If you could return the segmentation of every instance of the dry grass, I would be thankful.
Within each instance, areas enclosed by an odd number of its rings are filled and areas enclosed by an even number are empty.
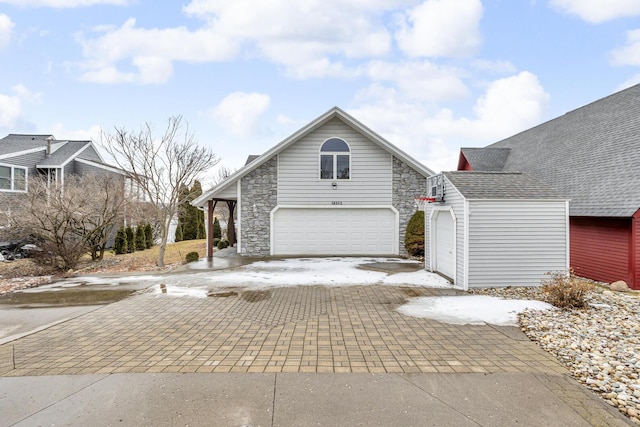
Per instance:
[[[572,271],[567,272],[560,272],[548,273],[548,277],[542,280],[542,291],[546,302],[563,309],[578,309],[587,306],[587,295],[594,290],[594,285],[586,279],[574,275]]]
[[[129,254],[115,255],[110,251],[106,251],[103,261],[92,262],[89,256],[83,258],[75,272],[88,273],[100,273],[161,270],[157,265],[159,246],[155,246],[150,249]],[[164,269],[171,268],[185,263],[185,255],[190,252],[197,252],[202,258],[205,254],[206,240],[190,240],[167,245],[164,260],[165,265]],[[50,275],[55,273],[35,264],[29,259],[22,259],[9,262],[0,262],[0,277],[9,278]]]

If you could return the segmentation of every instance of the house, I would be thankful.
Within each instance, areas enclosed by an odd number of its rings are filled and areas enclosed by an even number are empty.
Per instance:
[[[0,211],[10,212],[17,197],[24,195],[29,191],[29,181],[37,177],[45,177],[49,183],[57,183],[64,184],[66,178],[72,175],[81,175],[90,173],[115,175],[125,177],[125,172],[118,168],[105,163],[102,157],[92,142],[86,141],[56,140],[53,135],[38,135],[10,134],[0,140],[0,193],[3,203],[0,207]]]
[[[484,148],[461,148],[457,170],[477,171],[524,172],[536,177],[541,182],[554,188],[570,199],[570,264],[577,275],[605,282],[624,280],[633,289],[640,289],[640,163],[640,85],[635,85],[535,127]]]
[[[56,140],[53,135],[36,135],[10,134],[0,140],[0,192],[13,193],[23,193],[28,191],[28,182],[30,177],[44,176],[52,181],[64,183],[65,176],[92,173],[110,173],[123,174],[123,171],[113,166],[106,164],[94,145],[91,141]]]
[[[465,290],[480,287],[535,286],[550,272],[567,270],[569,263],[568,230],[568,218],[569,200],[527,174],[498,172],[445,172],[429,179],[429,194],[433,198],[425,206],[425,268],[449,278],[455,286]]]
[[[212,255],[211,235],[213,211],[218,202],[226,203],[230,208],[229,224],[237,224],[237,250],[240,254],[254,256],[285,255],[404,255],[404,236],[406,225],[416,208],[414,198],[424,194],[427,177],[433,172],[340,109],[334,107],[252,161],[197,199],[192,203],[207,212],[208,241],[208,256]]]

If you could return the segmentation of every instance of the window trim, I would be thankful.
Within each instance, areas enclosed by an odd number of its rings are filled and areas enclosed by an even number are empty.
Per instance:
[[[10,169],[10,189],[1,189],[0,187],[0,192],[24,193],[28,192],[28,169],[27,167],[12,165],[10,164],[0,163],[0,167],[5,167]],[[16,181],[15,172],[16,169],[23,170],[25,178],[24,189],[15,189],[15,179]]]
[[[350,181],[352,178],[352,150],[349,143],[344,139],[340,137],[328,137],[320,145],[318,151],[318,169],[317,176],[319,180],[323,182],[330,181]],[[338,172],[337,168],[338,156],[348,156],[349,163],[348,167],[349,171],[349,178],[338,178],[337,174]],[[326,142],[333,139],[337,139],[345,143],[349,151],[321,151]],[[333,174],[332,178],[322,178],[322,156],[328,156],[332,156],[333,164]]]

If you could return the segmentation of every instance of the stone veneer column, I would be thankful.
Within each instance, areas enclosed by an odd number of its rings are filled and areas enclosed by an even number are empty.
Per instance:
[[[395,157],[393,159],[393,175],[392,204],[399,212],[399,254],[405,256],[407,255],[404,245],[406,227],[411,217],[417,210],[414,201],[414,197],[426,196],[426,177]]]
[[[270,212],[277,204],[277,159],[274,157],[241,179],[241,243],[243,255],[258,256],[270,256]]]

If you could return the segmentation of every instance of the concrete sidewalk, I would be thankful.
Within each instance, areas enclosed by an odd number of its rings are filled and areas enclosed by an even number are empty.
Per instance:
[[[194,425],[211,426],[511,426],[617,426],[630,425],[627,420],[565,375],[542,374],[297,374],[121,374],[0,378],[0,426],[66,425],[75,426],[160,426]]]

